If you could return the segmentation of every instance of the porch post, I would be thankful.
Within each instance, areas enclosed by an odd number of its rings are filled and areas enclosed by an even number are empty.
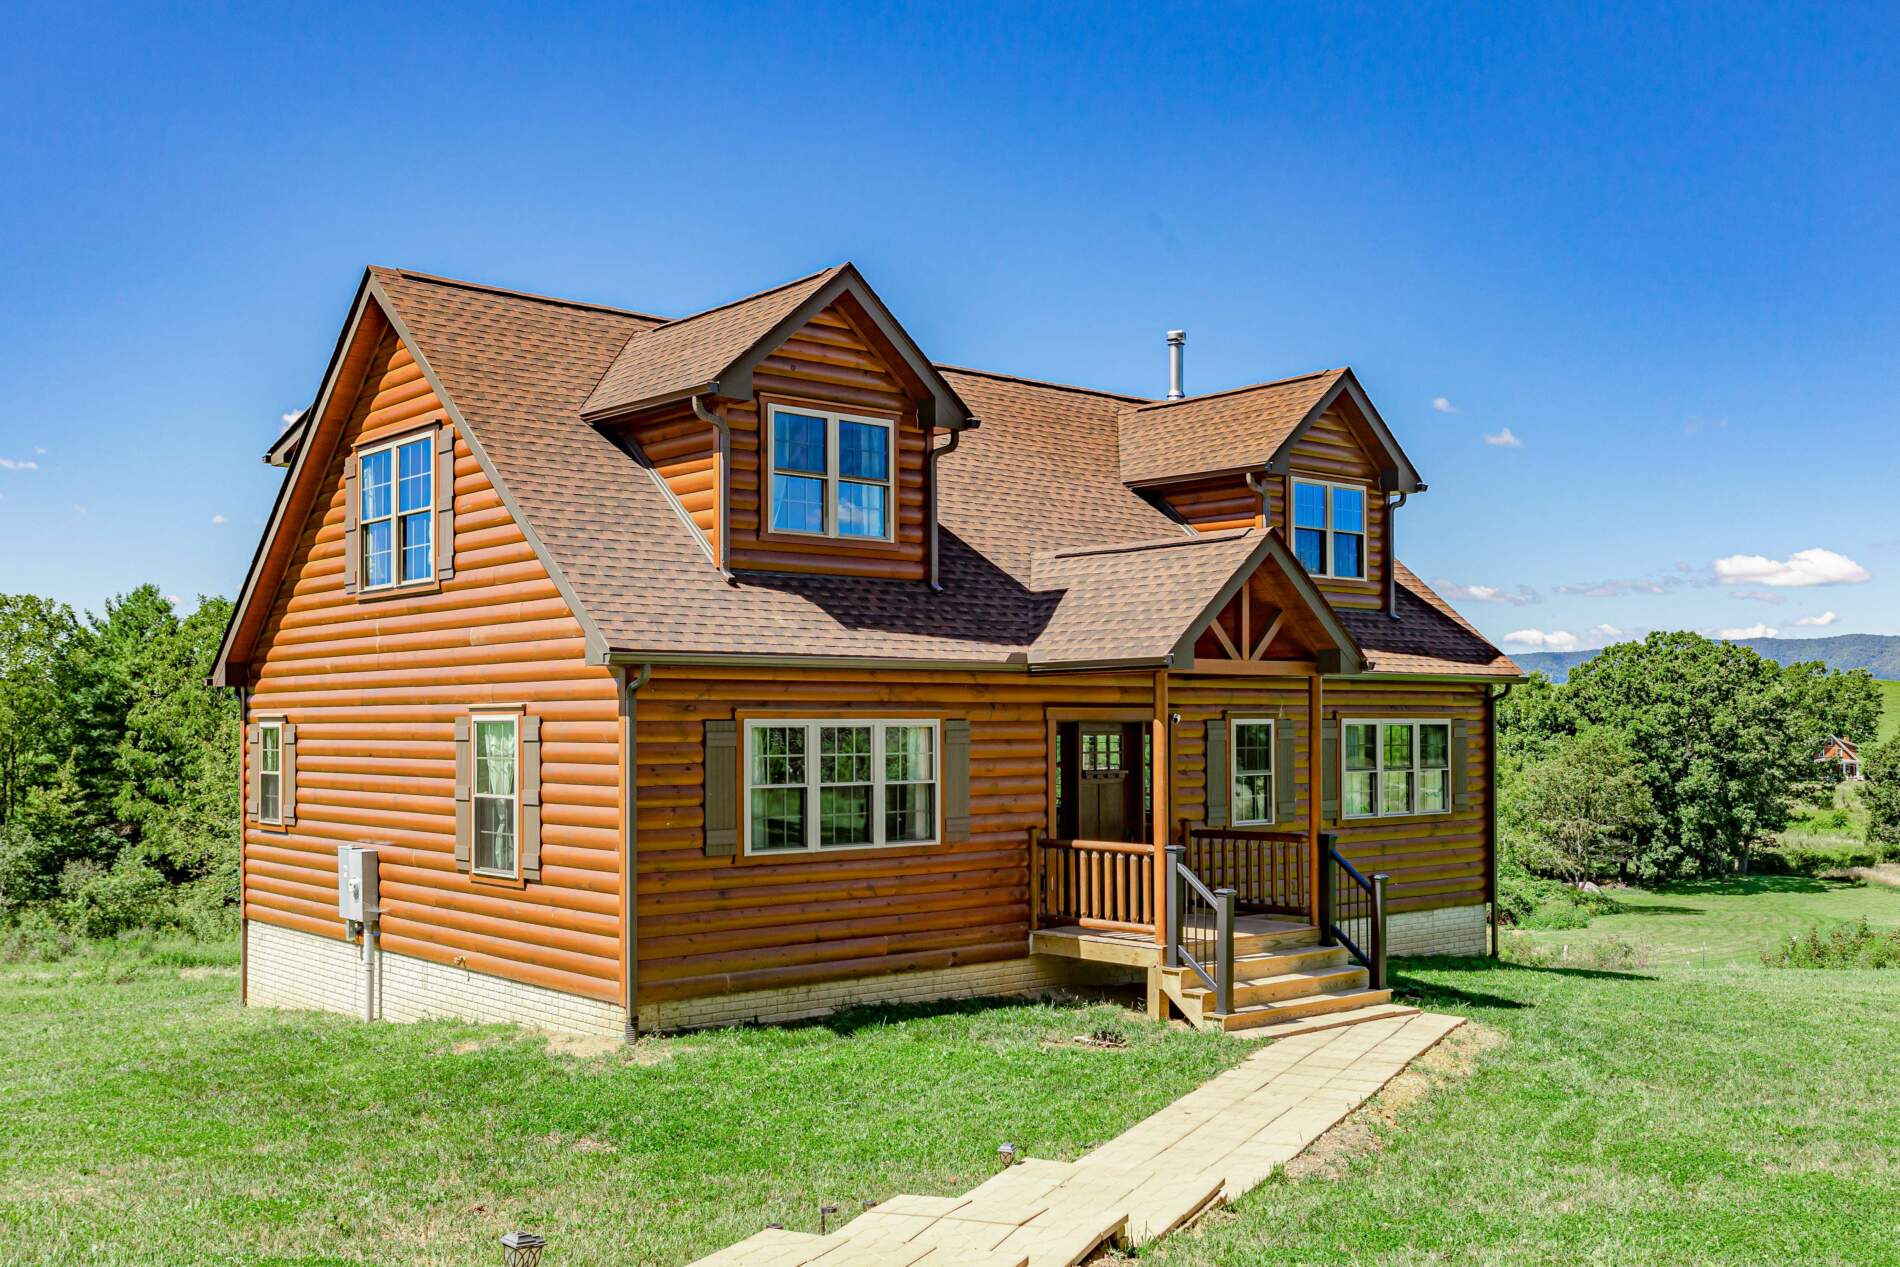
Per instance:
[[[1307,734],[1309,754],[1308,789],[1308,817],[1310,869],[1309,896],[1312,914],[1311,922],[1316,928],[1321,926],[1320,897],[1318,880],[1322,863],[1320,844],[1324,782],[1324,761],[1322,733],[1323,678],[1316,663],[1309,681]]]
[[[1170,784],[1171,753],[1167,670],[1156,671],[1154,684],[1151,754],[1151,832],[1154,854],[1154,883],[1155,940],[1158,945],[1166,945],[1170,931],[1167,927],[1167,852],[1169,827],[1172,819]]]

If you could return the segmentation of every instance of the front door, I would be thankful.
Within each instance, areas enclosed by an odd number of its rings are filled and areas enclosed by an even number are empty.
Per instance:
[[[1125,727],[1119,723],[1084,723],[1080,728],[1079,740],[1078,837],[1089,840],[1120,841],[1130,838],[1126,835],[1129,824],[1130,783],[1134,776]]]

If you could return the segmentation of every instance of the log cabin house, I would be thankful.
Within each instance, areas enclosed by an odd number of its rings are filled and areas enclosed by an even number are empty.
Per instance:
[[[1038,991],[1074,982],[1146,981],[1150,1008],[1229,1028],[1378,1012],[1386,954],[1485,952],[1494,889],[1493,693],[1521,673],[1396,558],[1396,512],[1426,486],[1349,369],[1200,395],[1146,399],[932,363],[849,263],[675,320],[383,268],[367,269],[315,399],[265,456],[286,472],[214,670],[243,699],[243,997],[395,1020],[448,1015],[604,1034],[812,1016],[852,1003]],[[376,883],[361,920],[343,918],[337,863],[367,845]]]

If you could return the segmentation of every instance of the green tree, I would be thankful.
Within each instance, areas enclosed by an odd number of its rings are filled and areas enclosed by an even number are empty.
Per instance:
[[[1546,755],[1525,765],[1512,780],[1499,810],[1520,861],[1533,872],[1554,876],[1574,884],[1615,877],[1635,856],[1639,834],[1652,823],[1653,801],[1640,765],[1625,739],[1606,727],[1591,727],[1576,735],[1555,739]]]
[[[1575,734],[1578,728],[1578,717],[1570,705],[1566,688],[1555,683],[1545,674],[1536,671],[1526,682],[1519,684],[1499,702],[1497,722],[1500,765],[1513,768],[1545,758],[1566,738]]]
[[[1870,814],[1867,832],[1869,842],[1887,845],[1900,845],[1900,736],[1896,736],[1875,747],[1863,750],[1862,771],[1866,780],[1863,786],[1863,800]]]
[[[69,678],[68,667],[78,626],[70,608],[33,595],[0,595],[0,825],[10,821],[30,792],[51,780],[69,750],[70,732],[64,697]]]
[[[1614,729],[1627,741],[1650,792],[1655,813],[1641,831],[1630,869],[1643,878],[1670,878],[1745,869],[1754,844],[1787,824],[1795,794],[1812,775],[1815,721],[1807,686],[1751,649],[1685,632],[1658,632],[1641,641],[1614,645],[1572,672],[1563,693],[1581,721]]]

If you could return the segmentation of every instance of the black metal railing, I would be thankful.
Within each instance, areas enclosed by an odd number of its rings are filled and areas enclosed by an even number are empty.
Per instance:
[[[1237,893],[1233,887],[1210,888],[1185,862],[1187,847],[1177,844],[1167,847],[1167,918],[1166,963],[1171,967],[1185,967],[1193,971],[1215,995],[1215,1011],[1224,1015],[1233,1011],[1234,978],[1234,927]]]
[[[1336,836],[1321,834],[1319,884],[1320,940],[1323,945],[1342,944],[1354,960],[1367,969],[1370,988],[1384,988],[1387,976],[1387,875],[1379,872],[1368,878],[1338,852]]]
[[[1239,910],[1245,913],[1272,914],[1311,918],[1311,841],[1304,833],[1241,828],[1191,827],[1184,823],[1185,863],[1210,885],[1234,888]]]

